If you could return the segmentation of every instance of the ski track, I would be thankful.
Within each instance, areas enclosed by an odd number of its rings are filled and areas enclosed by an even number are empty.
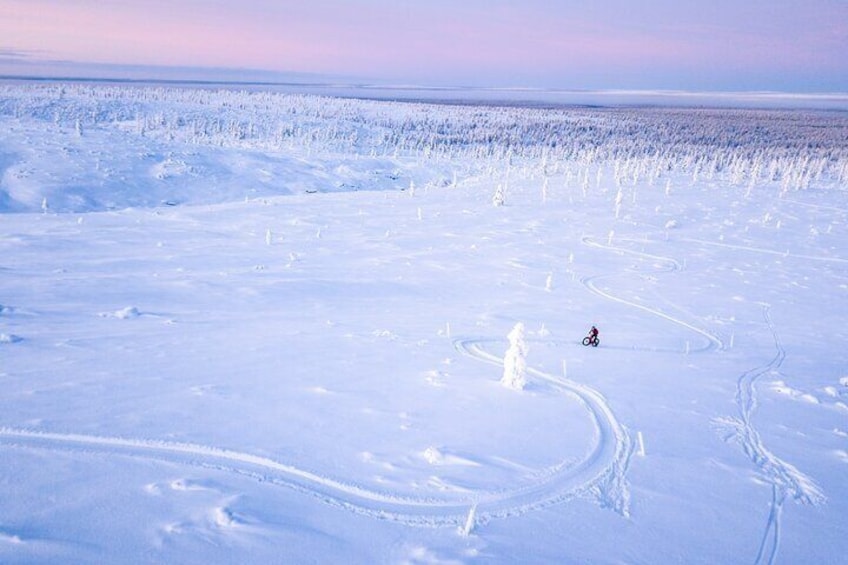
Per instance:
[[[739,409],[739,418],[721,419],[717,422],[730,430],[727,440],[736,440],[761,474],[763,479],[772,485],[772,493],[769,513],[755,563],[773,564],[777,556],[780,542],[780,520],[785,500],[790,497],[804,504],[816,505],[824,503],[826,499],[823,493],[814,481],[788,462],[782,460],[767,449],[753,424],[753,416],[757,408],[756,383],[760,376],[777,371],[785,359],[785,352],[769,314],[770,306],[763,304],[763,317],[773,337],[776,352],[773,358],[764,365],[743,373],[737,381],[736,403]]]
[[[453,498],[423,498],[403,497],[371,490],[314,473],[262,456],[204,445],[156,440],[39,431],[0,426],[0,442],[8,445],[63,450],[79,453],[97,452],[181,463],[249,477],[257,481],[287,487],[315,497],[325,503],[341,507],[358,514],[415,526],[439,527],[452,526],[468,529],[493,519],[520,515],[580,496],[594,497],[602,507],[610,508],[625,517],[629,516],[629,494],[625,477],[633,449],[627,430],[620,424],[602,395],[591,388],[529,368],[529,373],[552,384],[556,389],[576,395],[592,418],[596,431],[596,442],[581,461],[571,464],[564,461],[554,467],[552,472],[533,483],[514,489],[495,492],[476,492]],[[455,341],[455,349],[478,360],[502,366],[502,359],[484,350],[483,343],[500,343],[496,340],[463,339]]]
[[[763,303],[763,317],[773,337],[776,353],[769,362],[744,373],[738,379],[735,401],[739,410],[739,417],[716,420],[721,425],[730,430],[727,440],[736,440],[754,464],[766,482],[771,484],[770,508],[763,534],[760,541],[755,563],[773,565],[776,560],[781,540],[781,518],[785,501],[790,497],[804,504],[816,505],[824,503],[826,498],[814,481],[788,462],[782,460],[767,449],[753,423],[753,416],[757,408],[756,383],[760,376],[777,371],[785,359],[785,351],[769,314],[770,306]],[[694,331],[708,340],[705,350],[713,348],[725,349],[718,337],[658,310],[620,298],[598,288],[595,281],[616,276],[609,274],[583,278],[581,282],[592,292],[607,299],[634,307]],[[666,266],[661,272],[672,272],[682,270],[680,263],[673,259],[602,244],[589,237],[584,237],[582,241],[585,245],[627,255],[632,255],[657,262]],[[798,258],[806,260],[846,263],[846,259],[784,253],[746,246],[689,239],[682,239],[693,244],[719,246],[731,249]],[[620,241],[636,241],[624,238],[616,238]]]

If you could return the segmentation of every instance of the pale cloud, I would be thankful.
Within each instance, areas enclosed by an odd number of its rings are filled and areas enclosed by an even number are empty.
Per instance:
[[[35,56],[37,56],[37,53],[27,52],[4,48],[0,48],[0,59],[25,61],[24,60],[32,59]]]

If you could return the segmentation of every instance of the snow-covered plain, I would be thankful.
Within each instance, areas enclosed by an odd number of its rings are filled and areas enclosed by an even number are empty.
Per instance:
[[[848,114],[836,111],[592,108],[546,109],[429,105],[192,89],[53,85],[6,85],[0,96],[0,561],[19,563],[833,563],[845,560],[848,538]],[[509,335],[520,322],[526,330],[526,387],[519,391],[500,385]],[[591,323],[601,328],[599,348],[579,344]]]

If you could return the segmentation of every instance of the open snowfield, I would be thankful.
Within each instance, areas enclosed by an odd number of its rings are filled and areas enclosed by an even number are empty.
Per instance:
[[[584,108],[544,109],[433,105],[184,89],[7,84],[0,96],[0,563],[844,563],[848,549],[848,116],[844,111]],[[526,386],[520,391],[501,385],[508,337],[518,323],[524,326]],[[583,347],[580,340],[593,323],[600,329],[600,347]]]

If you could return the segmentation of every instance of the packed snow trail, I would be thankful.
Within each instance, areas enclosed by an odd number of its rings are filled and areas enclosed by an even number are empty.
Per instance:
[[[822,504],[825,500],[825,496],[813,480],[789,463],[782,460],[767,449],[753,424],[753,416],[757,408],[756,383],[760,376],[778,370],[785,358],[785,352],[769,314],[769,305],[763,305],[763,317],[773,337],[776,352],[773,358],[766,364],[743,373],[737,381],[736,403],[739,409],[739,418],[725,418],[717,421],[730,430],[726,440],[733,440],[739,443],[743,450],[760,472],[764,480],[772,485],[772,494],[769,514],[755,563],[774,563],[779,548],[780,538],[780,520],[783,504],[788,496],[805,504]]]
[[[700,245],[718,247],[728,249],[746,251],[754,253],[784,257],[791,257],[796,259],[844,264],[848,264],[848,259],[837,257],[830,257],[818,255],[799,254],[791,253],[787,250],[781,251],[750,246],[702,240],[687,238],[682,238],[678,241],[694,243]]]
[[[266,457],[199,444],[66,433],[45,432],[7,427],[0,428],[0,441],[7,444],[69,450],[77,452],[100,451],[109,454],[119,454],[155,460],[165,460],[248,476],[262,482],[285,486],[316,497],[325,503],[340,506],[358,514],[415,526],[453,526],[469,529],[469,509],[474,508],[474,523],[484,523],[492,519],[519,515],[579,496],[593,496],[603,505],[627,517],[629,510],[629,497],[625,480],[625,475],[633,449],[625,428],[618,423],[612,411],[602,396],[590,388],[531,369],[532,374],[579,398],[593,420],[597,440],[583,459],[575,463],[563,461],[552,467],[549,473],[532,483],[516,488],[490,492],[480,491],[452,498],[412,498],[376,491],[297,468]],[[457,349],[481,361],[501,365],[503,360],[483,350],[480,340],[460,340],[455,343]]]
[[[820,504],[826,499],[815,482],[789,463],[780,459],[766,448],[753,424],[753,415],[757,407],[755,383],[761,375],[778,370],[785,358],[785,352],[769,314],[769,305],[763,305],[763,316],[774,340],[776,355],[765,365],[746,372],[738,378],[736,400],[740,417],[723,419],[718,422],[731,430],[727,439],[733,439],[738,442],[772,488],[769,514],[756,559],[757,564],[774,564],[780,544],[780,524],[784,502],[789,496],[805,504]],[[720,339],[712,334],[654,308],[629,301],[599,289],[595,283],[599,279],[617,276],[610,274],[584,278],[581,282],[592,292],[607,299],[639,309],[694,331],[708,340],[707,350],[714,347],[720,350],[724,348]],[[585,245],[624,254],[634,255],[664,265],[663,272],[682,271],[680,263],[673,259],[603,244],[585,236],[582,241]],[[686,241],[701,245],[717,245],[728,248],[785,256],[785,253],[744,246],[687,239]],[[802,255],[792,255],[801,259],[841,262],[845,259]]]
[[[606,400],[602,395],[590,387],[528,367],[527,372],[532,375],[551,384],[557,389],[571,393],[577,396],[592,416],[598,435],[598,442],[592,453],[575,470],[582,468],[581,474],[585,480],[579,491],[584,494],[588,494],[596,498],[601,505],[612,509],[625,517],[629,517],[629,491],[626,480],[626,473],[635,447],[625,427],[619,423],[614,413]],[[456,345],[458,350],[479,360],[503,367],[503,359],[484,350],[481,346],[483,340],[457,340]],[[555,490],[564,494],[569,493],[573,483],[566,475],[551,478]],[[498,343],[495,339],[489,343]]]
[[[706,351],[714,348],[719,350],[724,349],[724,344],[717,336],[705,330],[655,308],[627,300],[600,289],[596,283],[600,280],[619,276],[618,272],[581,278],[581,283],[591,292],[606,299],[638,309],[683,327],[701,336],[707,340],[705,346],[692,351]],[[642,259],[655,261],[654,265],[658,272],[670,273],[683,270],[681,264],[675,259],[603,244],[588,236],[583,236],[582,244],[624,255],[633,255]],[[625,238],[621,241],[630,241]]]

